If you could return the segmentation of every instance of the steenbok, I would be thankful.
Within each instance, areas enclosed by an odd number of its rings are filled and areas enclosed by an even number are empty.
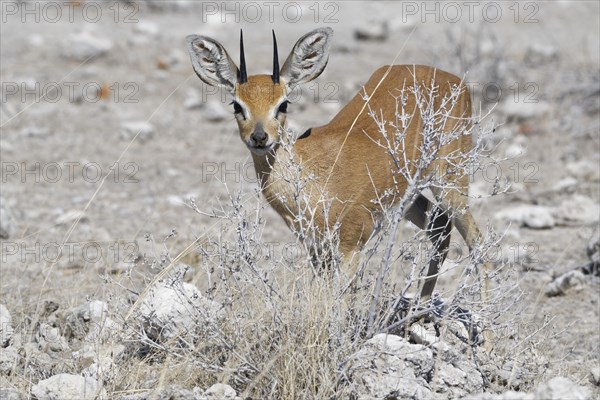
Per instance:
[[[310,236],[302,233],[303,221],[310,221],[320,234],[336,229],[339,250],[347,263],[371,236],[384,210],[398,204],[415,178],[431,183],[432,201],[420,192],[412,196],[404,214],[407,219],[426,232],[434,247],[435,256],[430,259],[426,278],[421,291],[421,299],[429,299],[435,286],[439,270],[447,254],[452,226],[456,227],[471,251],[484,240],[468,207],[468,176],[465,170],[465,161],[471,151],[471,103],[468,91],[461,79],[454,75],[431,67],[414,65],[384,66],[376,70],[358,94],[326,125],[311,128],[290,143],[286,138],[288,95],[296,86],[313,80],[321,74],[326,66],[333,32],[329,27],[311,31],[299,39],[280,69],[276,40],[273,32],[274,57],[272,75],[247,75],[243,39],[240,36],[240,65],[239,69],[222,45],[209,37],[194,35],[187,36],[187,44],[194,70],[200,79],[208,85],[221,88],[233,96],[233,109],[241,138],[251,152],[262,192],[270,204],[283,218],[289,227],[306,239]],[[303,176],[311,178],[302,202],[298,202],[298,186],[287,170],[291,159],[298,165]],[[425,103],[414,88],[421,88],[431,94],[430,101]],[[419,160],[431,157],[425,168]]]

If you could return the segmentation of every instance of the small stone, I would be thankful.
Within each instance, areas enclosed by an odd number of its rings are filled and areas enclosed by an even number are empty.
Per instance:
[[[589,240],[586,249],[586,253],[589,258],[593,264],[596,264],[596,269],[600,263],[600,227],[596,226],[596,227]]]
[[[22,129],[21,134],[24,136],[34,138],[43,138],[50,135],[50,129],[47,127],[31,125],[26,127]]]
[[[14,333],[14,329],[12,325],[12,318],[10,313],[6,307],[2,304],[0,304],[0,347],[5,348],[9,345],[12,337]]]
[[[87,216],[85,216],[85,212],[82,210],[70,210],[63,213],[57,217],[54,221],[56,225],[71,225],[76,221],[83,222],[87,222],[88,220]]]
[[[153,37],[158,36],[158,34],[160,30],[157,24],[153,22],[146,20],[139,20],[138,22],[134,24],[134,31],[145,35]]]
[[[529,45],[525,58],[526,62],[532,65],[538,66],[542,64],[548,63],[557,59],[558,57],[558,50],[555,46],[547,44],[533,43]]]
[[[4,348],[0,350],[0,373],[4,375],[9,375],[17,364],[19,357],[17,350],[14,346],[9,346],[11,347]],[[4,398],[0,396],[0,400]]]
[[[223,104],[216,102],[212,101],[208,101],[202,109],[202,114],[204,119],[210,122],[218,122],[223,121],[227,119],[232,119],[232,114],[225,109]]]
[[[505,153],[505,157],[510,159],[524,156],[526,152],[526,148],[520,143],[513,143],[506,148]]]
[[[4,198],[0,196],[0,239],[7,239],[14,233],[15,227],[13,217],[9,207],[8,208],[8,203]]]
[[[389,26],[387,20],[372,20],[363,26],[356,28],[354,32],[354,36],[356,40],[361,41],[377,41],[382,42],[388,39],[390,31]]]
[[[146,121],[133,121],[129,122],[122,123],[122,128],[120,136],[122,139],[129,140],[133,140],[137,135],[137,139],[144,142],[154,137],[155,133],[155,129],[153,125]]]
[[[578,183],[577,179],[571,176],[569,176],[560,180],[553,185],[552,190],[559,192],[564,192],[562,191],[571,192],[574,190]]]
[[[596,385],[600,385],[600,367],[595,367],[590,370],[591,376],[591,381]]]
[[[208,400],[235,400],[239,399],[235,390],[231,386],[221,383],[217,383],[207,389],[204,393],[204,397]]]
[[[184,106],[188,109],[199,109],[204,107],[206,103],[202,98],[202,96],[200,92],[194,88],[188,88],[186,92],[186,98],[184,101]]]
[[[78,61],[84,61],[101,56],[105,54],[113,48],[113,42],[104,35],[95,34],[85,31],[70,36],[64,45],[62,53],[66,57]]]
[[[40,46],[44,45],[45,41],[44,36],[40,34],[33,34],[29,36],[29,44],[36,47],[40,47]]]

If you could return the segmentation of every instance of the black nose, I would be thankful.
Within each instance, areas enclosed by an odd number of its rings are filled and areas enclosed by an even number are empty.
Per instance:
[[[261,129],[257,129],[252,133],[251,138],[255,146],[263,146],[266,144],[267,140],[267,134]]]

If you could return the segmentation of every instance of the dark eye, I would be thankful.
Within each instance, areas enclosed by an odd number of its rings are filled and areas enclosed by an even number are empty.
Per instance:
[[[242,114],[245,120],[245,115],[243,114],[243,110],[241,106],[238,102],[234,101],[233,101],[229,104],[232,104],[234,109],[234,114]]]
[[[286,100],[279,105],[278,109],[277,114],[282,113],[287,113],[287,107],[289,102]]]

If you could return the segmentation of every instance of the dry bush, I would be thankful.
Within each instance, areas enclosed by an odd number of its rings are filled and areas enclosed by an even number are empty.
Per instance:
[[[162,251],[155,255],[158,272],[144,290],[135,289],[139,297],[126,316],[127,328],[123,338],[130,343],[128,356],[140,361],[120,366],[122,379],[113,383],[122,391],[173,384],[206,387],[216,382],[230,383],[243,398],[334,398],[346,385],[345,369],[352,355],[374,334],[385,332],[410,336],[409,325],[423,317],[435,320],[437,327],[448,327],[451,320],[462,318],[465,326],[472,328],[471,336],[442,328],[443,340],[466,342],[474,354],[482,354],[481,331],[497,332],[510,326],[521,295],[515,283],[508,279],[512,272],[503,259],[490,259],[490,251],[497,247],[501,236],[488,228],[483,242],[470,254],[461,246],[453,247],[455,257],[442,268],[434,302],[421,304],[418,296],[430,260],[436,255],[424,231],[412,230],[413,234],[401,238],[401,223],[407,208],[417,195],[433,188],[454,189],[443,174],[428,175],[424,172],[440,162],[439,148],[462,135],[471,134],[475,143],[470,153],[443,155],[449,174],[468,174],[476,168],[482,157],[490,157],[484,145],[494,126],[479,116],[458,125],[458,130],[441,135],[441,129],[461,93],[458,87],[436,110],[431,106],[437,94],[436,88],[414,85],[397,90],[397,121],[382,121],[375,110],[368,110],[383,134],[379,145],[386,147],[398,166],[410,164],[403,162],[406,128],[413,117],[402,108],[408,96],[416,96],[419,116],[424,122],[422,158],[412,161],[411,170],[400,167],[395,173],[410,184],[401,199],[389,208],[379,199],[382,208],[377,230],[366,246],[353,260],[359,267],[356,274],[349,274],[336,249],[339,225],[330,226],[323,232],[314,223],[316,213],[328,214],[328,198],[314,184],[314,177],[294,161],[293,153],[294,133],[284,131],[281,154],[287,164],[287,176],[281,177],[295,183],[299,241],[291,243],[267,243],[261,238],[268,227],[262,215],[265,205],[258,190],[247,193],[228,189],[229,202],[212,211],[204,211],[192,201],[191,210],[217,218],[218,229],[197,238],[174,258],[165,241]],[[132,316],[151,288],[159,282],[175,285],[182,280],[184,272],[179,264],[182,259],[196,260],[194,281],[202,288],[206,297],[221,303],[226,316],[217,322],[206,324],[187,341],[175,340],[157,343]],[[531,347],[524,337],[515,356],[513,348],[497,345],[512,333],[494,336],[491,345],[504,354],[505,369],[523,362],[520,356]],[[310,197],[317,195],[323,200],[319,209],[309,209]],[[481,296],[485,278],[491,282],[486,299]],[[483,272],[482,266],[487,260],[492,269]],[[203,310],[196,311],[199,321],[203,321]],[[394,128],[393,141],[385,132]]]

